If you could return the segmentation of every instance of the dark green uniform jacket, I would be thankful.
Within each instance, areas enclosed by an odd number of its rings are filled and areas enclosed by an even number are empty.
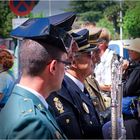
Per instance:
[[[0,113],[0,139],[64,139],[66,138],[60,130],[57,124],[49,110],[45,108],[45,107],[39,99],[33,94],[27,90],[22,88],[16,85],[7,103]]]

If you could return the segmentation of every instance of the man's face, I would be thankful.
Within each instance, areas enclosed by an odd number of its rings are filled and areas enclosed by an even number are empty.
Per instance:
[[[98,50],[94,50],[93,53],[92,57],[93,63],[94,64],[95,64],[100,62],[100,54],[99,56],[100,52],[100,49],[96,49]]]
[[[80,74],[81,75],[86,77],[90,75],[92,73],[93,69],[92,53],[93,52],[84,52],[82,53],[77,54],[77,56],[75,56],[74,64],[77,70]]]
[[[137,61],[135,60],[140,60],[140,53],[136,52],[132,50],[128,50],[129,55],[131,59],[132,60]]]
[[[104,50],[107,49],[108,45],[106,42],[101,42],[103,43],[99,43],[98,47],[100,50]]]
[[[65,67],[67,66],[67,62],[69,62],[68,57],[68,56],[65,52],[61,57],[61,59],[60,60],[56,60],[57,62],[57,71],[56,76],[57,78],[55,82],[57,84],[58,88],[57,90],[59,90],[61,87],[62,81],[64,77],[65,71]]]
[[[71,63],[73,61],[75,53],[78,51],[78,47],[76,42],[73,40],[73,42],[71,46],[68,50],[68,59]]]

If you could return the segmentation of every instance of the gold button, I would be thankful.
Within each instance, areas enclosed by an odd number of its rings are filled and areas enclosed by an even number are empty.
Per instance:
[[[29,109],[28,112],[33,112],[33,110],[31,109]]]
[[[26,111],[21,111],[22,114],[26,113],[24,112]]]
[[[70,121],[69,119],[66,119],[66,120],[67,125]]]
[[[29,99],[28,98],[24,98],[24,101],[28,101]]]
[[[90,121],[90,124],[92,124],[92,121]]]

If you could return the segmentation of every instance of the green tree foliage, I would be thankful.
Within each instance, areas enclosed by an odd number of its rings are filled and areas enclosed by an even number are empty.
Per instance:
[[[3,37],[9,37],[9,32],[11,31],[12,27],[12,18],[16,17],[15,16],[11,11],[8,4],[8,1],[0,1],[0,24],[1,22],[0,27],[0,35]]]
[[[119,27],[118,22],[119,24],[119,18],[118,20],[119,16],[120,7],[118,2],[113,5],[105,9],[104,14],[104,16],[108,18],[109,21],[113,23],[115,31],[115,32],[119,33]]]
[[[93,14],[93,11],[89,11],[81,14],[79,14],[79,20],[86,21],[99,21],[101,18],[100,14],[101,15],[102,15],[100,11],[95,12],[97,11],[95,11]]]
[[[126,37],[134,37],[132,38],[140,37],[140,2],[138,2],[135,6],[131,8],[127,11],[125,16],[124,19],[124,23],[123,25]]]
[[[44,16],[43,12],[39,12],[41,13],[37,13],[35,14],[31,13],[27,16],[30,18],[43,18]]]
[[[9,34],[12,29],[12,19],[15,18],[16,18],[16,16],[11,10],[9,7],[9,1],[0,0],[0,36],[5,37],[3,38],[9,37]],[[39,1],[36,0],[35,3],[35,5],[38,4]],[[26,17],[30,17],[30,15],[26,15],[28,16],[23,16]],[[32,14],[31,17],[34,17]],[[41,17],[41,14],[40,15]]]
[[[72,10],[79,13],[83,13],[89,11],[99,11],[103,12],[106,8],[107,6],[108,8],[108,4],[111,4],[107,2],[109,1],[104,0],[100,1],[96,0],[93,1],[89,0],[74,0],[76,1],[71,1],[70,3],[71,7],[71,11]]]
[[[116,39],[118,36],[118,34],[116,35],[114,30],[113,23],[109,21],[108,20],[107,18],[103,18],[101,19],[100,19],[98,23],[95,25],[98,27],[104,27],[108,29],[109,29],[111,36],[112,39]]]
[[[106,24],[107,20],[110,22],[108,23],[112,22],[114,29],[115,33],[114,37],[115,35],[120,36],[118,35],[120,31],[120,26],[122,26],[122,23],[120,21],[120,11],[122,11],[123,18],[125,16],[126,12],[127,11],[133,9],[137,4],[138,6],[138,1],[126,0],[118,0],[120,1],[114,0],[93,0],[95,1],[87,0],[77,0],[75,1],[71,1],[71,6],[73,11],[77,12],[80,17],[79,19],[82,20],[88,20],[92,22],[96,22],[98,25],[98,21],[102,26],[102,27],[106,27]],[[109,26],[108,28],[112,33],[112,26]],[[120,4],[122,1],[122,7]],[[102,21],[106,21],[106,22],[102,22]],[[128,28],[127,26],[124,27]],[[137,12],[136,10],[135,12]]]
[[[79,17],[80,16],[79,20],[87,21],[87,20],[92,22],[96,22],[97,24],[103,27],[105,27],[107,26],[106,22],[107,23],[111,26],[108,26],[108,28],[111,32],[113,35],[114,30],[115,29],[115,32],[119,32],[118,19],[118,13],[120,9],[119,8],[119,3],[115,1],[111,1],[104,0],[100,1],[96,0],[96,1],[87,0],[85,1],[73,1],[71,2],[72,10],[73,10],[78,13]],[[115,28],[113,29],[111,28]],[[99,21],[99,24],[98,23]]]
[[[107,7],[104,12],[104,16],[108,18],[108,20],[112,22],[114,26],[115,31],[118,35],[119,33],[120,27],[122,23],[120,23],[120,11],[122,11],[122,16],[124,17],[126,13],[127,10],[130,9],[134,8],[135,6],[136,4],[137,6],[137,2],[138,1],[134,2],[131,0],[127,1],[129,0],[120,0],[122,1],[118,1],[112,5]]]

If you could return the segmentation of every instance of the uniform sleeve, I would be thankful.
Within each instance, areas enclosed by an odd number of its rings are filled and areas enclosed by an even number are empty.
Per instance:
[[[17,123],[13,125],[13,128],[11,128],[8,136],[7,139],[52,139],[52,136],[50,131],[48,127],[47,129],[47,124],[44,124],[43,121],[42,121],[38,118],[37,117],[31,118],[27,117],[25,120],[25,118],[19,122],[17,120]]]
[[[3,77],[1,72],[0,77],[0,93],[3,93],[4,92],[4,88],[6,88],[6,78]]]
[[[140,71],[138,70],[133,70],[133,71],[130,75],[128,79],[124,82],[123,89],[123,96],[140,96]]]
[[[4,96],[4,94],[7,88],[7,84],[6,86],[7,82],[6,84],[6,79],[2,74],[1,72],[0,77],[0,104]]]
[[[9,74],[5,74],[1,76],[0,77],[0,93],[3,94],[3,98],[1,98],[1,102],[5,104],[7,101],[11,93],[12,89],[14,85],[14,82],[12,78]]]

